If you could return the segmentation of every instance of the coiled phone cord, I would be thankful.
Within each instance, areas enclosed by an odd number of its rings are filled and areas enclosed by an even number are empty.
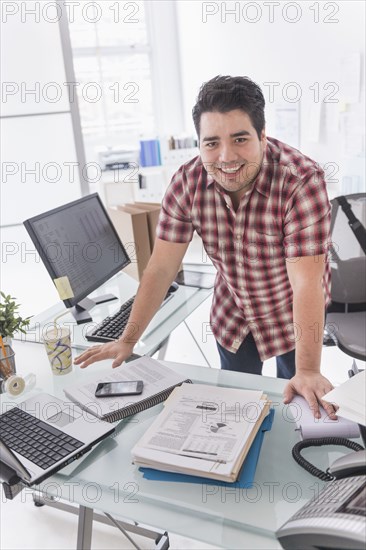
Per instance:
[[[292,450],[292,456],[297,463],[315,477],[317,477],[323,481],[331,481],[335,478],[328,471],[324,472],[316,467],[304,458],[301,454],[302,449],[313,446],[334,445],[342,445],[356,451],[364,450],[363,446],[345,438],[337,437],[325,437],[321,438],[314,438],[301,441],[295,444]]]

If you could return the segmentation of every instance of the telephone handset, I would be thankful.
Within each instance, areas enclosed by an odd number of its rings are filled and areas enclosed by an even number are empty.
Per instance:
[[[340,458],[333,462],[328,471],[333,477],[337,479],[341,479],[347,477],[362,475],[366,475],[366,450],[360,450],[348,454]]]

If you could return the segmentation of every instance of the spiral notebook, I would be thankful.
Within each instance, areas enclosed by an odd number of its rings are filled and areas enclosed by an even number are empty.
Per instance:
[[[100,419],[111,423],[128,417],[162,402],[167,398],[174,388],[184,382],[191,383],[191,380],[185,378],[150,357],[141,357],[124,365],[120,368],[111,371],[107,371],[96,379],[90,382],[64,389],[65,396],[80,406],[84,410]],[[99,382],[117,382],[125,380],[143,380],[144,386],[142,394],[138,395],[118,396],[99,398],[95,398],[95,391]]]

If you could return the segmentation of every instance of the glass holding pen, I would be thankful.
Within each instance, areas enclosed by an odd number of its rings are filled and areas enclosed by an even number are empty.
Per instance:
[[[35,384],[36,379],[34,374],[29,374],[24,378],[21,376],[16,374],[15,359],[15,354],[10,345],[4,343],[2,336],[0,334],[0,393],[6,393],[12,397],[16,397],[21,394],[22,394],[25,388],[31,389]]]
[[[53,375],[64,375],[70,373],[72,368],[71,332],[69,328],[62,327],[57,324],[57,320],[64,315],[69,313],[67,310],[55,318],[53,322],[53,326],[44,333],[43,338],[43,342],[45,347],[52,371]]]

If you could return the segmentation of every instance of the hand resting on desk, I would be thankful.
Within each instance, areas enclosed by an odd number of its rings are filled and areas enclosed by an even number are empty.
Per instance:
[[[294,377],[290,379],[284,390],[284,403],[286,404],[290,403],[296,394],[303,396],[307,401],[311,410],[312,410],[315,418],[320,418],[321,414],[319,408],[319,404],[323,407],[332,421],[337,419],[335,406],[323,400],[323,396],[330,391],[333,387],[329,380],[319,373],[312,372],[310,373],[297,373]]]
[[[75,358],[74,363],[76,365],[80,365],[80,368],[84,368],[97,361],[108,359],[113,359],[112,368],[115,368],[121,365],[133,352],[134,345],[123,342],[119,340],[119,341],[103,344],[91,347],[79,356]]]
[[[108,359],[113,359],[112,368],[119,367],[133,352],[133,348],[158,310],[170,286],[173,287],[172,283],[176,275],[189,243],[172,243],[156,238],[152,255],[145,270],[134,301],[129,319],[123,334],[118,341],[92,347],[84,352],[73,361],[82,368],[84,368],[97,361]]]

